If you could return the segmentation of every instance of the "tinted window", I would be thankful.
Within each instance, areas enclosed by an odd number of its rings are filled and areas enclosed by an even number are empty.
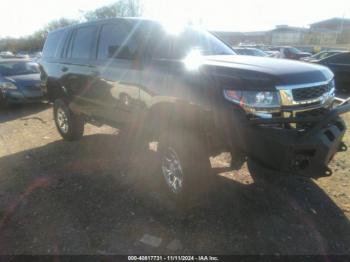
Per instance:
[[[262,51],[258,49],[240,49],[238,52],[239,54],[253,56],[267,56],[267,54],[266,54]]]
[[[116,58],[119,59],[134,60],[137,50],[137,42],[135,38],[134,30],[133,30],[124,24],[120,24],[108,24],[103,26],[101,31],[99,44],[98,57],[100,59]]]
[[[329,52],[321,52],[319,53],[318,53],[314,55],[311,56],[311,58],[318,59],[322,59],[330,56],[335,54],[337,53]]]
[[[71,53],[71,58],[80,59],[89,59],[92,46],[93,46],[94,40],[95,31],[95,27],[91,26],[87,27],[84,27],[77,29],[73,37],[73,43]]]
[[[59,48],[63,42],[64,34],[66,32],[62,31],[58,31],[60,32],[54,32],[49,34],[46,40],[45,45],[43,49],[43,57],[57,57],[60,55],[59,52],[62,49],[60,48]]]
[[[183,32],[178,35],[172,35],[165,32],[159,37],[154,39],[161,39],[158,41],[158,45],[153,42],[154,49],[153,54],[155,58],[178,59],[182,59],[192,52],[190,51],[198,50],[203,55],[235,55],[235,52],[220,40],[213,35],[205,31],[195,29],[191,27],[187,27]]]
[[[298,49],[293,47],[292,47],[288,48],[286,48],[285,51],[292,54],[298,54],[302,52]]]
[[[332,56],[326,59],[327,62],[343,64],[350,64],[350,53],[346,53],[344,54],[340,54]]]

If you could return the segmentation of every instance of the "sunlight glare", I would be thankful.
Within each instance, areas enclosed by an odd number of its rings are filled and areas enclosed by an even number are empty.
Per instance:
[[[194,70],[198,70],[201,65],[202,65],[203,61],[203,57],[201,51],[197,49],[194,49],[189,52],[189,53],[185,58],[183,61],[185,65],[186,69],[193,71]]]
[[[171,35],[178,35],[182,33],[183,32],[186,25],[185,22],[181,22],[174,20],[166,19],[164,19],[160,21],[166,32]]]

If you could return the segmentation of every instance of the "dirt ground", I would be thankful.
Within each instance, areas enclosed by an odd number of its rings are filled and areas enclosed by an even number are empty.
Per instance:
[[[87,124],[83,140],[76,142],[66,142],[61,139],[54,126],[51,106],[43,104],[0,111],[0,254],[230,254],[350,254],[350,163],[349,152],[338,154],[331,165],[334,171],[333,176],[317,180],[279,175],[271,182],[263,180],[253,181],[246,165],[240,171],[230,171],[227,167],[227,155],[223,154],[212,161],[213,171],[219,175],[211,198],[206,204],[191,211],[186,219],[180,219],[164,210],[153,199],[158,198],[151,182],[157,172],[152,165],[155,160],[155,152],[125,157],[129,142],[116,130],[105,126],[98,128]],[[350,146],[350,131],[346,137],[346,143]],[[344,116],[350,126],[350,114]]]

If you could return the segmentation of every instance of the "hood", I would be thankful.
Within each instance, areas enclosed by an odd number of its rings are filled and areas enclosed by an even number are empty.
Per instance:
[[[5,80],[13,83],[16,84],[17,87],[21,89],[21,88],[28,87],[35,87],[39,85],[40,83],[40,74],[28,74],[24,75],[18,75],[3,77]]]
[[[296,55],[299,57],[307,57],[311,56],[311,53],[305,52],[301,52]]]
[[[248,88],[252,87],[267,88],[275,87],[277,85],[290,85],[310,83],[321,82],[329,80],[333,77],[332,72],[326,67],[298,61],[261,57],[232,55],[228,56],[207,56],[203,62],[203,69],[207,71],[207,73],[216,75],[217,77],[227,79],[236,80],[236,84],[244,85]]]

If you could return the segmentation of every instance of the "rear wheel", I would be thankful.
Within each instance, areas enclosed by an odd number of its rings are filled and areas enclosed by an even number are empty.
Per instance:
[[[0,90],[0,108],[2,108],[6,109],[12,107],[14,107],[12,103],[11,105],[1,92]]]
[[[70,141],[78,140],[82,137],[84,130],[84,119],[80,116],[72,112],[69,108],[66,101],[62,99],[57,99],[54,103],[54,118],[56,126],[60,134],[65,140]]]

